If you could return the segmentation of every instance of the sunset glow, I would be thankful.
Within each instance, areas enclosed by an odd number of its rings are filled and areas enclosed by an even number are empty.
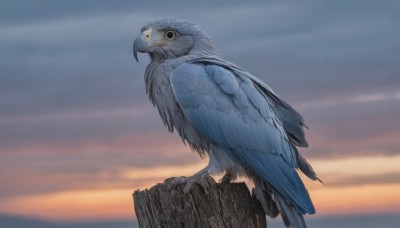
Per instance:
[[[206,160],[198,163],[176,166],[163,166],[139,168],[125,168],[118,171],[112,178],[131,182],[131,187],[109,187],[108,183],[93,189],[88,189],[52,192],[43,194],[35,194],[9,198],[0,205],[0,212],[30,215],[60,220],[89,220],[99,218],[105,219],[128,218],[134,216],[132,194],[134,190],[148,188],[157,183],[162,183],[165,178],[184,175],[188,177],[206,165]],[[400,213],[400,183],[388,184],[384,182],[380,184],[368,183],[364,184],[347,182],[351,177],[357,181],[357,177],[382,175],[383,178],[388,172],[399,172],[400,155],[393,157],[366,157],[359,159],[352,158],[328,161],[315,160],[311,161],[323,180],[324,184],[303,178],[310,191],[310,195],[314,201],[319,216],[342,214],[385,213]],[[352,172],[347,171],[347,167],[352,167]],[[106,175],[103,171],[98,176]],[[376,194],[381,192],[385,194]]]

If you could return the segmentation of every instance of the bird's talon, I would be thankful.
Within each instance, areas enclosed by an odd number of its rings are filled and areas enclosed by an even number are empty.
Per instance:
[[[192,187],[194,183],[195,182],[189,181],[185,184],[183,191],[185,194],[189,192]]]
[[[183,191],[184,193],[188,193],[195,183],[199,184],[199,186],[203,189],[206,194],[208,194],[207,188],[209,188],[209,184],[207,181],[208,176],[208,172],[200,172],[190,177],[183,177],[185,176],[171,178],[166,180],[164,183],[169,190],[170,190],[176,186],[179,185],[183,184]]]

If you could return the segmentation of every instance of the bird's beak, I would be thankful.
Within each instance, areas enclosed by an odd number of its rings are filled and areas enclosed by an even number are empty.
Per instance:
[[[139,52],[143,52],[148,46],[148,43],[144,41],[142,35],[138,36],[135,40],[133,47],[133,54],[136,61],[139,62],[138,59],[137,54],[138,50]]]
[[[136,60],[138,62],[137,52],[145,52],[150,48],[154,46],[154,45],[151,40],[152,38],[152,28],[148,28],[148,29],[144,31],[135,39],[133,47],[133,53]]]

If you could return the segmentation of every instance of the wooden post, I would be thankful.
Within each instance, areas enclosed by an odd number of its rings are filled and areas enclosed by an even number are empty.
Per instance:
[[[233,228],[266,228],[266,217],[261,205],[257,199],[251,195],[245,183],[217,184],[210,175],[207,180],[209,184],[205,192],[198,184],[194,184],[188,193],[183,193],[183,185],[177,185],[175,188],[169,189],[163,184],[158,184],[148,189],[142,191],[138,190],[133,193],[135,210],[139,225],[142,228],[154,227],[187,228],[205,227],[210,228],[228,227]]]

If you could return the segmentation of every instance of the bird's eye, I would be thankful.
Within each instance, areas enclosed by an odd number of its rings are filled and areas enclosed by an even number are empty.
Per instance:
[[[171,30],[167,30],[164,35],[167,40],[172,40],[176,38],[176,34],[175,32]]]

